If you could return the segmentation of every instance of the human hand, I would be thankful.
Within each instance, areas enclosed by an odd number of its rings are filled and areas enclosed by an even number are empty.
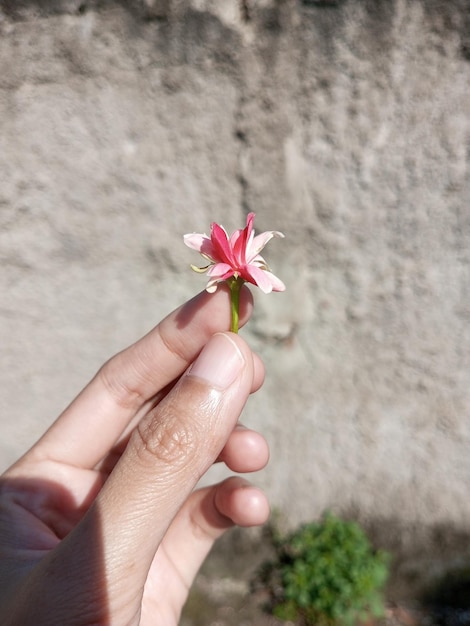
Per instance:
[[[268,448],[263,436],[236,423],[249,394],[261,386],[265,374],[260,360],[239,336],[224,331],[228,325],[229,295],[223,286],[214,295],[204,292],[167,317],[143,339],[109,360],[36,445],[3,475],[0,485],[0,622],[3,626],[176,625],[193,579],[216,538],[232,525],[250,526],[264,523],[270,513],[265,495],[240,477],[231,477],[218,485],[193,491],[199,479],[217,459],[238,473],[260,470],[268,461]],[[253,307],[248,289],[243,289],[240,320],[245,323]]]

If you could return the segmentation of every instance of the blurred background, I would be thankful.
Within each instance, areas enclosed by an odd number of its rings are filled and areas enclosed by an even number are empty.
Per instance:
[[[2,470],[27,449],[110,356],[141,336],[177,305],[205,287],[205,280],[188,269],[199,258],[181,242],[185,232],[207,232],[214,219],[230,230],[244,226],[246,213],[256,211],[256,230],[282,230],[287,238],[270,243],[265,255],[274,272],[288,285],[285,294],[255,294],[256,311],[243,335],[261,355],[268,371],[265,386],[249,402],[242,421],[266,434],[273,454],[268,468],[252,478],[266,489],[286,528],[318,516],[327,509],[361,520],[380,541],[431,554],[433,546],[467,545],[470,517],[470,8],[467,0],[131,0],[4,0],[0,4],[0,464]],[[219,479],[225,471],[218,467],[207,480]]]

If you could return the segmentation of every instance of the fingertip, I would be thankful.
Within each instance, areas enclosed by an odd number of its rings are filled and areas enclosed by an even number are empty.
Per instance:
[[[231,292],[227,282],[223,282],[218,285],[217,290],[213,293],[208,293],[205,289],[201,292],[190,301],[183,306],[184,309],[196,309],[201,310],[209,305],[213,308],[213,312],[217,308],[217,315],[223,314],[226,319],[226,328],[228,329],[230,325]],[[248,322],[252,314],[254,306],[254,300],[251,290],[245,285],[243,285],[240,292],[239,305],[239,326],[242,327]],[[218,308],[222,306],[227,315]]]
[[[240,477],[234,476],[221,483],[216,490],[214,503],[219,513],[223,516],[229,519],[238,526],[247,527],[262,525],[268,520],[270,513],[270,508],[268,500],[265,493],[259,488]]]
[[[219,284],[215,293],[209,293],[204,289],[167,316],[160,325],[169,326],[169,330],[174,330],[175,323],[178,328],[184,328],[191,324],[200,329],[205,329],[210,335],[218,331],[228,330],[230,326],[230,310],[231,294],[230,289],[226,282]],[[254,306],[253,296],[249,288],[243,285],[240,292],[239,309],[239,324],[241,328],[250,319]]]
[[[187,590],[214,542],[218,538],[227,530],[235,525],[246,527],[261,526],[269,519],[270,509],[267,497],[262,490],[238,476],[232,476],[219,484],[195,490],[174,518],[164,538],[165,551],[177,569],[184,574]]]
[[[258,487],[252,485],[248,485],[238,490],[238,499],[237,508],[242,514],[239,519],[233,521],[238,525],[244,527],[259,526],[264,524],[268,521],[270,514],[270,506],[266,494]]]
[[[265,379],[265,369],[264,364],[260,356],[256,353],[252,353],[253,355],[253,376],[252,393],[253,393],[259,390],[263,384]]]
[[[235,472],[240,473],[254,472],[262,470],[267,464],[269,460],[269,447],[267,441],[261,433],[247,428],[240,424],[238,424],[231,434],[227,442],[218,459],[226,464],[228,468]]]

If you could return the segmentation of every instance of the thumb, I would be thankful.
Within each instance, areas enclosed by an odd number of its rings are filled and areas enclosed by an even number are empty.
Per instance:
[[[156,551],[170,523],[201,477],[217,458],[234,428],[249,394],[253,383],[253,355],[245,342],[237,335],[230,333],[217,333],[210,340],[197,359],[162,402],[143,418],[132,435],[127,448],[95,503],[98,508],[104,542],[103,551],[107,579],[114,581],[108,592],[108,600],[133,604],[136,600],[140,603],[140,594]]]

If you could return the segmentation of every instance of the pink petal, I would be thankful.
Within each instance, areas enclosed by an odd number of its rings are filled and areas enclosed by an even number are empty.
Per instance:
[[[246,264],[248,256],[247,251],[254,234],[253,226],[255,214],[251,212],[247,216],[246,227],[241,230],[235,231],[230,239],[230,243],[232,247],[234,261],[239,267]]]
[[[272,288],[272,291],[279,292],[285,291],[286,287],[284,283],[276,276],[269,271],[264,271],[264,272],[270,280]]]
[[[184,242],[188,247],[193,249],[199,252],[210,259],[215,261],[214,256],[215,252],[211,240],[204,234],[200,234],[195,233],[184,235]]]
[[[208,269],[207,275],[221,280],[224,280],[234,274],[234,269],[229,264],[223,263],[217,263]]]
[[[202,234],[193,233],[191,234],[185,234],[183,239],[185,244],[189,247],[200,252],[204,239],[207,239],[207,236]]]
[[[245,251],[246,247],[245,240],[245,229],[241,229],[235,231],[230,238],[230,245],[231,247],[233,260],[235,265],[238,266],[245,264]]]
[[[232,260],[231,247],[229,243],[228,236],[225,230],[215,222],[211,224],[211,240],[215,254],[214,259],[217,262],[223,262],[231,264]]]
[[[253,225],[255,217],[255,213],[254,212],[250,212],[247,216],[246,227],[247,234],[247,238],[249,238],[253,229]]]
[[[207,272],[210,279],[206,286],[206,290],[211,293],[216,291],[219,282],[225,281],[233,276],[239,276],[243,279],[257,286],[265,293],[273,291],[285,291],[285,284],[267,269],[267,265],[260,253],[272,237],[284,237],[283,233],[276,231],[267,231],[255,237],[254,224],[255,214],[251,212],[247,215],[245,228],[234,231],[230,238],[224,228],[215,222],[211,223],[211,230],[210,239],[207,235],[192,233],[184,236],[184,241],[187,246],[198,251],[212,263]]]
[[[242,276],[244,279],[258,286],[264,293],[268,294],[273,290],[273,286],[267,271],[263,270],[258,267],[254,265],[247,265],[244,269]]]
[[[244,279],[255,284],[266,294],[272,291],[276,291],[280,292],[285,290],[286,288],[282,281],[268,270],[264,270],[257,266],[250,264],[245,267],[242,276]]]

